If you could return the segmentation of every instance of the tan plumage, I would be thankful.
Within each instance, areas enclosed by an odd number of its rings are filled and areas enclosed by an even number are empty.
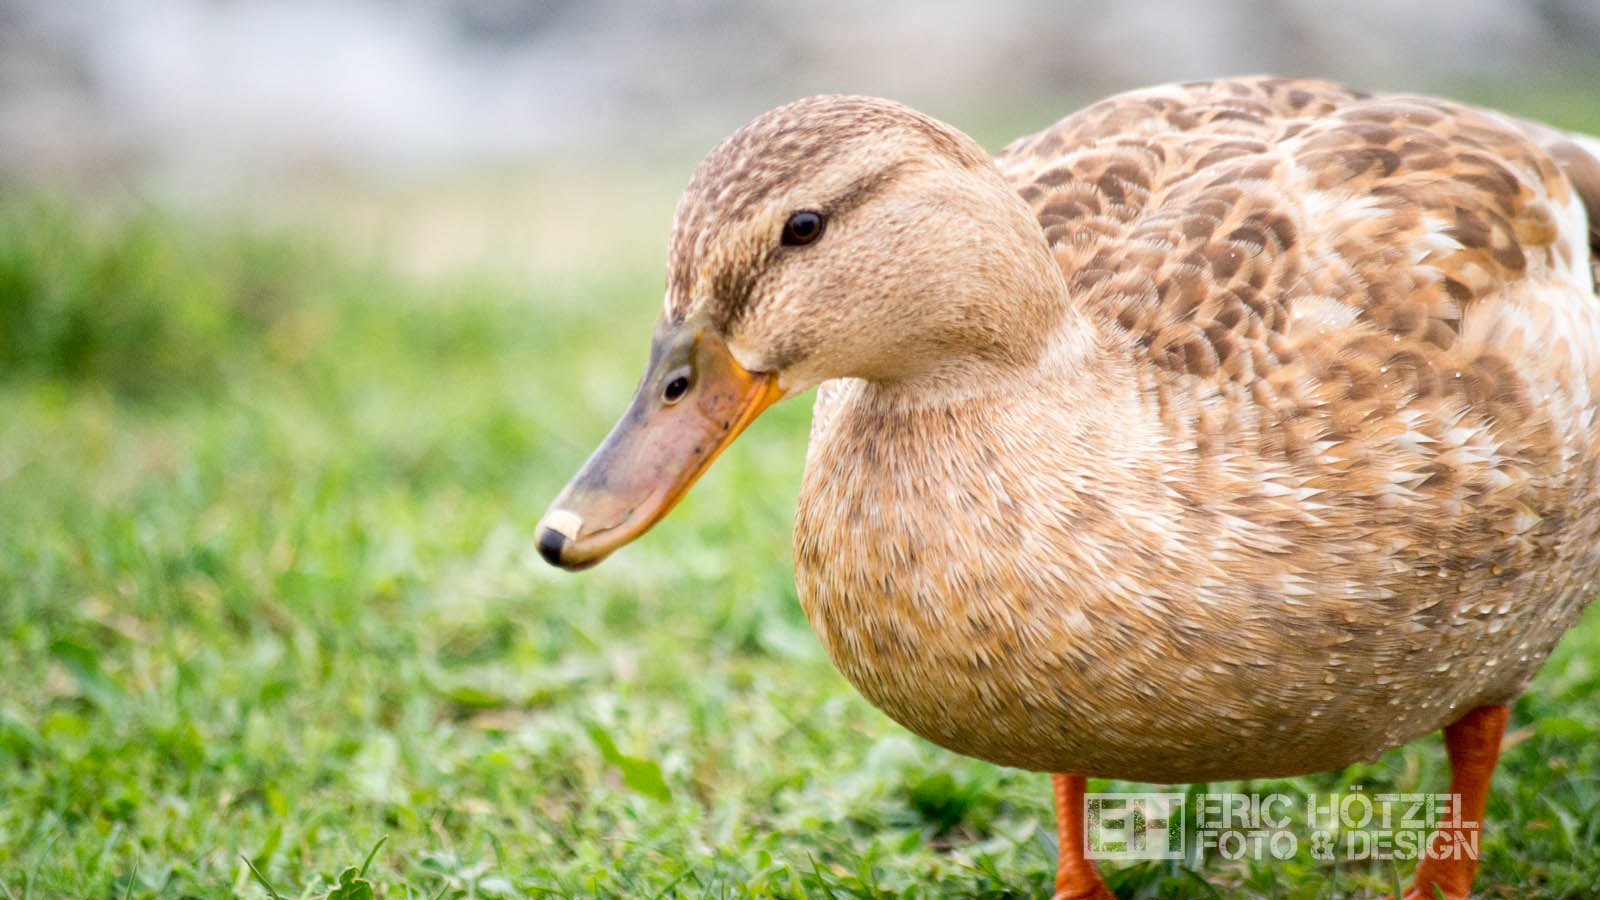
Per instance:
[[[953,338],[938,376],[830,380],[821,387],[795,529],[797,578],[805,608],[837,665],[868,698],[914,731],[955,751],[1026,768],[1165,782],[1276,775],[1341,767],[1440,727],[1473,706],[1505,702],[1522,688],[1594,591],[1600,563],[1600,322],[1581,200],[1548,151],[1556,133],[1439,99],[1365,95],[1322,82],[1246,79],[1152,89],[1110,98],[1008,147],[993,160],[1044,231],[972,233],[996,266],[1048,245],[1062,283],[959,301],[959,330],[997,333]],[[809,366],[802,360],[868,340],[900,356],[906,316],[938,315],[919,302],[899,307],[903,279],[957,279],[875,254],[885,242],[869,236],[797,290],[766,295],[743,281],[764,275],[737,247],[760,209],[780,215],[941,153],[970,169],[974,146],[953,130],[881,101],[819,97],[767,114],[713,153],[685,194],[674,242],[672,313],[712,305],[747,369],[798,371],[791,392],[852,365]],[[816,298],[850,295],[848,313]]]
[[[812,97],[763,115],[710,153],[679,205],[658,353],[619,435],[651,415],[659,359],[695,334],[713,335],[744,371],[792,396],[820,384],[795,529],[796,574],[804,609],[836,664],[869,699],[918,734],[956,751],[1012,766],[1163,783],[1272,776],[1338,768],[1514,698],[1594,593],[1600,569],[1600,263],[1600,144],[1491,112],[1426,97],[1362,94],[1327,82],[1250,78],[1152,88],[1106,99],[989,157],[961,132],[897,104],[862,97]],[[606,493],[613,450],[602,449],[565,495],[540,546],[561,565],[583,566],[643,529],[631,507],[598,527],[586,496]],[[811,245],[778,239],[796,209],[824,214],[827,230]],[[1499,741],[1493,715],[1461,728],[1451,749]],[[1464,896],[1472,868],[1419,874],[1419,890],[1440,877]],[[1489,769],[1464,762],[1457,772],[1480,800]]]

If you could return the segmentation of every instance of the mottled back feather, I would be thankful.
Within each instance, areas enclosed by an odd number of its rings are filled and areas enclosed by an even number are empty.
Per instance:
[[[1421,519],[1411,540],[1467,540],[1461,556],[1484,549],[1482,564],[1508,565],[1514,553],[1492,531],[1530,507],[1559,510],[1563,499],[1539,492],[1568,490],[1562,453],[1578,423],[1552,418],[1588,403],[1546,404],[1548,390],[1585,391],[1596,378],[1600,333],[1564,334],[1560,322],[1535,329],[1572,343],[1540,349],[1523,345],[1522,323],[1482,306],[1519,305],[1519,315],[1554,316],[1570,298],[1595,290],[1588,249],[1560,220],[1582,212],[1573,187],[1595,198],[1600,163],[1569,141],[1546,153],[1527,126],[1496,114],[1433,98],[1363,94],[1328,82],[1258,78],[1162,87],[1107,99],[1004,149],[996,160],[1034,209],[1069,281],[1073,303],[1114,323],[1140,358],[1173,432],[1194,440],[1202,460],[1232,453],[1280,459],[1310,471],[1330,452],[1370,455],[1342,466],[1340,491],[1377,499],[1403,488],[1419,503],[1464,504],[1481,536],[1431,534]],[[1481,428],[1499,447],[1500,467],[1460,466],[1446,455],[1427,463],[1383,457],[1393,443],[1370,432],[1395,430],[1446,448],[1463,428]],[[1543,517],[1530,542],[1562,533],[1561,515]],[[1515,476],[1517,500],[1496,506],[1497,482]],[[1529,365],[1536,360],[1555,380],[1543,386]],[[1439,517],[1443,529],[1460,529],[1463,517]],[[1548,291],[1550,301],[1523,296]]]

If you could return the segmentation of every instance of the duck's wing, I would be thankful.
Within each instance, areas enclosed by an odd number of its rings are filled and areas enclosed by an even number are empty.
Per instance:
[[[1236,514],[1270,526],[1321,516],[1318,536],[1346,541],[1351,555],[1388,544],[1398,568],[1465,564],[1508,569],[1590,529],[1564,521],[1580,506],[1592,518],[1600,493],[1590,460],[1600,456],[1600,319],[1588,208],[1600,214],[1600,162],[1592,144],[1499,114],[1433,98],[1366,94],[1325,82],[1253,78],[1153,88],[1110,98],[1005,148],[995,160],[1035,211],[1066,275],[1072,304],[1100,318],[1134,358],[1141,383],[1176,446],[1191,448],[1196,472],[1184,485],[1198,504],[1234,503]]]
[[[1156,87],[1108,98],[1003,149],[995,161],[1032,205],[1082,305],[1099,308],[1154,344],[1171,347],[1178,334],[1162,334],[1176,322],[1203,323],[1219,311],[1231,331],[1235,316],[1209,307],[1226,306],[1271,328],[1298,295],[1334,296],[1380,328],[1446,345],[1464,306],[1520,281],[1554,277],[1593,293],[1596,281],[1588,265],[1600,225],[1583,228],[1585,206],[1600,211],[1600,154],[1592,141],[1449,101],[1402,95],[1368,95],[1330,82],[1259,77]],[[1193,364],[1205,369],[1212,354],[1199,353]]]

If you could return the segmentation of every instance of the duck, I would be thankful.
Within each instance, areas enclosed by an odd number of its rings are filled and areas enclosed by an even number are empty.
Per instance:
[[[1600,562],[1600,141],[1443,98],[1362,91],[1323,80],[1255,76],[1149,87],[1104,98],[991,155],[959,129],[893,101],[854,95],[809,96],[760,115],[713,149],[696,168],[675,211],[664,300],[644,373],[627,411],[535,526],[538,552],[559,568],[586,569],[652,527],[763,409],[816,389],[793,534],[795,580],[803,608],[833,663],[868,700],[918,736],[957,753],[1052,775],[1059,841],[1056,899],[1111,898],[1085,848],[1084,797],[1087,777],[1167,784],[1274,777],[1340,769],[1442,729],[1460,813],[1428,841],[1476,842],[1510,705],[1595,593]],[[1423,855],[1406,897],[1467,897],[1477,857]]]

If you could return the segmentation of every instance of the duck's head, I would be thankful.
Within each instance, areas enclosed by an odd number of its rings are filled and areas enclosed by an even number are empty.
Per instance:
[[[982,376],[985,367],[1024,364],[1038,352],[1043,327],[1027,327],[1064,287],[1037,220],[974,140],[945,124],[891,101],[855,96],[818,96],[766,112],[715,148],[696,170],[677,208],[664,309],[653,336],[649,362],[626,414],[548,510],[538,528],[537,545],[548,562],[571,570],[590,566],[646,530],[668,512],[718,453],[767,407],[830,378],[848,377],[939,391]]]

